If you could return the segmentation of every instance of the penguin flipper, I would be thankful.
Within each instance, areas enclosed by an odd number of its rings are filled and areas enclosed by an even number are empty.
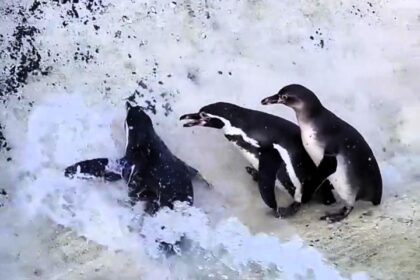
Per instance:
[[[263,200],[267,206],[273,209],[277,212],[277,204],[275,196],[275,183],[277,171],[279,167],[280,161],[280,156],[275,150],[271,149],[262,149],[260,152],[259,164],[259,168],[258,172],[259,174],[259,178],[258,185],[261,196]]]
[[[314,176],[305,182],[304,184],[307,185],[315,191],[316,190],[326,181],[328,177],[334,173],[337,169],[337,159],[336,154],[334,151],[333,153],[331,149],[326,149],[324,152],[323,158],[322,159],[318,166]],[[311,193],[307,199],[309,200],[310,196],[312,196],[313,192],[309,192]]]
[[[122,177],[119,173],[109,169],[109,164],[113,161],[107,158],[97,158],[95,159],[91,159],[78,162],[70,166],[65,169],[64,174],[67,177],[73,178],[77,173],[103,178],[107,181],[116,181],[122,179]]]
[[[303,186],[302,203],[306,203],[309,202],[315,192],[319,192],[322,202],[327,205],[336,202],[335,198],[332,192],[333,187],[327,178],[336,171],[337,167],[336,149],[332,147],[327,147],[324,152],[323,157],[316,170],[314,176],[308,178],[304,181]]]
[[[321,180],[320,184],[325,181],[328,177],[336,171],[337,167],[337,161],[336,154],[331,152],[328,152],[328,150],[326,150],[322,159],[317,169],[317,175]]]

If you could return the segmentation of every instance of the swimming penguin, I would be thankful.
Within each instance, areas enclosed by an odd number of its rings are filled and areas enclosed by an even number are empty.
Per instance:
[[[185,201],[192,205],[193,197],[192,179],[196,178],[204,180],[196,169],[189,166],[174,155],[170,151],[154,130],[152,122],[148,115],[138,106],[134,106],[127,102],[126,104],[127,114],[125,122],[126,142],[126,149],[125,156],[118,160],[113,160],[106,158],[99,158],[82,161],[70,166],[65,169],[65,176],[72,177],[79,173],[96,177],[101,177],[108,181],[114,181],[123,179],[127,182],[129,190],[129,195],[133,203],[138,200],[146,201],[146,207],[145,211],[150,214],[153,214],[162,207],[167,206],[173,208],[173,201]]]
[[[356,200],[370,201],[374,205],[380,205],[382,194],[382,180],[379,167],[371,149],[359,132],[350,125],[325,108],[313,92],[303,86],[294,84],[284,87],[275,95],[265,98],[260,102],[265,105],[279,103],[291,107],[295,111],[301,132],[301,139],[306,150],[317,166],[317,174],[312,179],[312,184],[318,185],[324,180],[329,179],[338,195],[343,199],[346,205],[336,213],[328,213],[320,219],[333,222],[340,221],[349,215],[353,208]]]
[[[202,107],[198,113],[186,114],[180,117],[180,120],[188,120],[183,127],[202,126],[223,129],[225,137],[239,149],[252,165],[246,169],[258,183],[260,193],[265,204],[274,210],[274,215],[284,217],[289,216],[297,212],[301,204],[309,201],[315,189],[312,185],[302,185],[315,173],[316,167],[304,149],[300,140],[300,134],[298,126],[284,119],[265,113],[245,108],[230,103],[220,102]],[[275,190],[276,180],[278,185],[284,187],[295,200],[289,207],[283,208],[278,207],[275,196]],[[324,204],[334,203],[335,199],[332,193],[332,186],[326,181],[320,191]]]

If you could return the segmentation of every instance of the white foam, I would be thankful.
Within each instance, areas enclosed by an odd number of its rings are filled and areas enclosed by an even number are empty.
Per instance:
[[[320,279],[337,279],[336,272],[323,262],[317,251],[303,246],[300,241],[284,242],[275,237],[262,234],[251,234],[244,225],[256,220],[269,223],[263,212],[258,210],[262,200],[246,186],[249,176],[238,171],[246,164],[233,149],[214,132],[207,130],[195,131],[183,129],[176,119],[182,114],[195,111],[203,105],[221,100],[277,114],[295,121],[292,110],[279,106],[259,106],[260,99],[276,92],[287,83],[302,83],[315,91],[325,106],[356,127],[371,145],[383,168],[385,188],[400,191],[401,180],[416,178],[419,160],[411,156],[419,153],[416,127],[419,85],[417,2],[373,1],[375,15],[362,6],[363,17],[350,13],[361,1],[327,1],[316,5],[308,1],[243,1],[229,0],[218,2],[199,0],[174,4],[164,1],[102,1],[109,5],[103,13],[97,14],[94,23],[101,28],[96,31],[91,20],[87,24],[66,15],[68,5],[50,5],[39,18],[29,19],[41,32],[34,43],[40,50],[43,63],[53,66],[50,75],[31,77],[19,91],[24,98],[35,102],[32,109],[13,99],[6,105],[0,103],[0,121],[12,149],[13,162],[0,161],[0,170],[6,174],[0,180],[14,199],[0,214],[1,260],[11,265],[0,271],[7,279],[21,279],[29,264],[35,264],[42,260],[47,271],[63,276],[67,271],[67,262],[56,268],[61,257],[48,253],[52,242],[48,231],[57,223],[64,224],[77,234],[110,248],[117,248],[136,256],[129,264],[123,263],[121,271],[134,271],[143,275],[145,279],[195,278],[218,271],[235,279],[246,277],[247,269],[239,274],[234,270],[248,262],[260,263],[262,274],[269,274],[271,265],[279,266],[286,276],[309,268]],[[118,159],[124,152],[124,99],[137,88],[139,80],[143,80],[157,100],[157,115],[152,115],[157,131],[175,153],[199,170],[214,184],[217,199],[197,196],[199,209],[194,208],[161,214],[157,220],[144,220],[144,229],[170,222],[172,217],[176,221],[174,237],[184,227],[205,256],[211,255],[211,266],[198,252],[172,263],[150,260],[155,249],[133,229],[141,219],[141,206],[132,211],[125,206],[126,188],[123,183],[108,184],[101,181],[69,180],[62,176],[63,168],[80,160],[102,156]],[[173,112],[166,119],[162,107],[166,101],[160,94],[165,92],[176,95],[171,100]],[[8,16],[0,26],[2,34],[11,34],[16,21]],[[94,57],[90,63],[73,59],[78,46],[83,53],[89,51]],[[252,212],[241,220],[229,219],[232,213],[241,213],[247,205],[253,205]],[[87,14],[87,10],[77,6],[80,16]],[[115,267],[118,262],[109,261],[109,267]],[[189,77],[188,73],[197,75],[193,82]],[[147,100],[149,92],[140,88]],[[7,0],[2,5],[20,2]],[[18,254],[24,261],[15,262]],[[323,39],[324,49],[317,46]],[[62,14],[68,25],[64,28]],[[4,64],[10,60],[5,54]],[[181,216],[184,211],[192,216]],[[267,231],[263,226],[256,231]],[[222,207],[228,213],[219,213]],[[120,39],[114,36],[120,31]],[[15,237],[15,231],[23,237]]]

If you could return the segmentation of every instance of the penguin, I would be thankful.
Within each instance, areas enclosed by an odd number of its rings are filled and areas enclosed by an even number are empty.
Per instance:
[[[99,177],[111,182],[124,179],[128,186],[130,199],[132,204],[140,200],[146,202],[145,212],[152,215],[161,208],[166,206],[172,209],[174,201],[184,201],[191,205],[193,204],[193,194],[192,179],[199,179],[205,181],[206,185],[210,186],[196,169],[192,168],[174,155],[172,153],[154,130],[152,122],[149,116],[144,112],[140,106],[135,106],[127,101],[126,106],[127,113],[124,125],[126,136],[126,144],[125,155],[120,159],[116,160],[105,158],[99,158],[86,160],[73,164],[65,169],[64,174],[67,177],[73,177],[79,174],[90,177]]]
[[[308,203],[314,191],[313,186],[304,184],[316,172],[316,167],[305,150],[300,140],[300,134],[298,126],[284,119],[262,112],[249,109],[225,102],[218,102],[203,107],[196,113],[182,115],[179,120],[186,120],[185,127],[201,126],[222,129],[226,138],[237,147],[251,164],[251,167],[246,167],[247,172],[258,182],[260,194],[265,204],[272,209],[275,217],[287,217],[295,214],[303,203]],[[278,187],[285,188],[295,201],[287,207],[278,207],[275,195],[276,182]],[[325,181],[320,191],[324,204],[330,204],[335,202],[330,183]]]
[[[382,192],[382,178],[378,164],[371,149],[361,134],[349,124],[324,107],[315,94],[307,88],[297,84],[292,84],[282,88],[277,94],[266,98],[261,101],[263,105],[279,103],[288,106],[295,111],[301,134],[301,142],[317,167],[316,176],[311,178],[311,185],[320,185],[326,178],[331,182],[336,192],[344,202],[345,206],[335,213],[327,213],[320,219],[332,222],[341,221],[349,215],[353,209],[356,200],[370,201],[375,206],[381,204]]]

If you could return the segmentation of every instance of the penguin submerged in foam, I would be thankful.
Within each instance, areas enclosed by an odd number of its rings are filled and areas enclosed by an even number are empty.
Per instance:
[[[146,207],[145,211],[150,214],[153,214],[161,208],[167,206],[172,209],[174,201],[183,201],[193,205],[193,195],[192,178],[202,179],[198,171],[188,165],[171,153],[169,149],[156,133],[150,118],[139,106],[133,106],[128,102],[126,103],[127,115],[125,120],[126,146],[125,156],[118,160],[103,158],[92,159],[79,162],[65,169],[65,176],[72,177],[78,173],[89,175],[96,177],[101,177],[108,181],[114,181],[123,179],[127,182],[129,190],[129,195],[133,203],[139,200],[146,201]]]
[[[314,187],[305,183],[316,172],[316,167],[304,149],[300,140],[300,134],[298,126],[284,119],[266,113],[245,108],[230,103],[220,102],[202,107],[198,113],[186,114],[180,117],[181,120],[187,120],[183,127],[202,126],[223,129],[225,137],[239,149],[252,165],[246,169],[258,183],[260,194],[266,205],[273,209],[276,216],[289,216],[297,212],[301,204],[309,201],[315,189]],[[278,207],[275,195],[276,183],[287,190],[294,200],[290,206],[285,208]],[[329,204],[335,202],[330,183],[325,181],[320,190],[323,202]]]
[[[262,104],[274,104],[279,103],[291,107],[295,111],[301,132],[302,143],[310,156],[317,166],[317,172],[312,183],[318,185],[324,180],[329,179],[338,195],[343,199],[346,205],[337,213],[328,213],[320,218],[335,222],[341,220],[348,216],[353,209],[356,200],[370,201],[374,205],[380,205],[382,194],[382,180],[379,167],[371,149],[360,133],[350,125],[325,108],[314,93],[301,85],[288,85],[280,90],[277,94],[262,100]]]

